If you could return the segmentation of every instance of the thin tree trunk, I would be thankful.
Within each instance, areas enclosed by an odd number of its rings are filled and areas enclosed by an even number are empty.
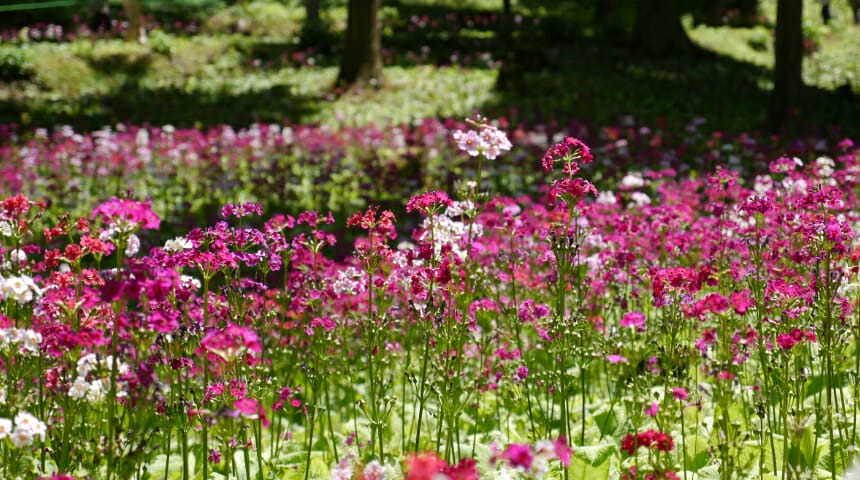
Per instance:
[[[310,24],[316,24],[320,22],[320,0],[305,0],[306,22]]]
[[[123,4],[128,23],[128,24],[125,36],[126,41],[133,42],[137,41],[144,45],[147,39],[142,17],[141,6],[139,0],[123,0]]]
[[[502,61],[495,85],[496,91],[510,91],[515,90],[521,87],[523,74],[521,68],[518,64],[517,54],[512,43],[513,23],[513,17],[511,0],[503,0],[503,13],[499,27],[498,35],[500,43],[500,49],[502,53],[500,57]]]
[[[680,8],[678,0],[640,0],[637,13],[633,36],[633,43],[634,47],[646,53],[656,55],[689,53],[695,50],[694,46],[683,28],[680,17]]]
[[[793,110],[797,105],[802,83],[803,38],[802,31],[802,22],[803,0],[778,0],[778,4],[775,47],[774,86],[772,93],[769,123],[772,128],[777,129],[787,125],[790,121]]]
[[[360,86],[382,82],[381,35],[378,20],[378,13],[380,6],[380,0],[348,0],[348,19],[344,52],[337,81],[338,85],[356,85]]]

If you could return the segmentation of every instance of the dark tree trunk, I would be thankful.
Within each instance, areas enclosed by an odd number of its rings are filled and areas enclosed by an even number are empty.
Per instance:
[[[778,0],[775,46],[774,87],[772,92],[769,122],[772,128],[777,129],[787,125],[791,118],[792,111],[797,105],[798,99],[802,85],[802,70],[803,48],[802,21],[803,0]]]
[[[146,32],[143,23],[141,7],[139,0],[123,0],[123,4],[128,24],[125,36],[126,41],[132,42],[137,41],[141,43],[146,43]]]
[[[615,12],[617,6],[616,4],[617,0],[597,0],[595,7],[594,23],[597,25],[602,25],[609,22]]]
[[[373,83],[382,83],[381,36],[378,20],[378,12],[380,8],[380,0],[348,0],[348,18],[344,52],[337,81],[338,85],[357,85],[361,86]]]
[[[512,43],[513,23],[513,16],[511,0],[503,0],[503,13],[499,27],[500,29],[498,33],[502,54],[500,58],[502,62],[500,67],[495,86],[496,90],[501,91],[511,91],[520,88],[524,82],[524,75],[518,61],[516,52]]]
[[[639,0],[632,41],[634,47],[646,53],[656,55],[689,53],[695,50],[694,46],[685,31],[681,23],[679,0]]]
[[[318,24],[320,21],[320,0],[305,0],[306,22],[310,24]]]

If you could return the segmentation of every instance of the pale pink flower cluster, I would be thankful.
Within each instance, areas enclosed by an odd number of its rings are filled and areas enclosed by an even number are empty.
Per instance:
[[[14,429],[12,420],[4,418],[0,418],[0,440],[10,438],[15,447],[20,448],[31,445],[38,436],[44,442],[47,430],[45,423],[25,411],[21,411],[15,416],[14,423]]]
[[[511,143],[504,132],[495,127],[485,123],[476,123],[480,130],[472,130],[465,131],[459,130],[454,131],[453,137],[459,149],[474,157],[482,155],[489,160],[493,160],[499,156],[502,152],[509,151],[512,147]]]

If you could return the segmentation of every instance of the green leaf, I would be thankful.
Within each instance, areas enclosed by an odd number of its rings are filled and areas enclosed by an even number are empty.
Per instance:
[[[685,446],[686,468],[687,471],[697,471],[703,468],[709,463],[708,444],[707,440],[701,436],[698,435],[694,437],[687,437]]]
[[[612,467],[613,459],[617,458],[617,447],[613,444],[605,443],[597,446],[583,447],[577,447],[574,452],[568,471],[573,479],[594,480],[608,479]]]

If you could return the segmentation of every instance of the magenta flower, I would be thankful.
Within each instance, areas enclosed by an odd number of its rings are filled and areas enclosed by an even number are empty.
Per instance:
[[[659,404],[656,402],[654,402],[649,405],[645,405],[644,408],[645,413],[649,415],[649,416],[656,417],[657,414],[659,409]]]
[[[92,213],[91,218],[101,217],[106,222],[113,225],[122,224],[134,225],[139,229],[158,229],[160,225],[160,218],[152,209],[150,201],[141,202],[125,199],[119,199],[114,197],[96,207]]]
[[[228,324],[228,326],[222,330],[210,330],[204,337],[201,342],[201,348],[205,350],[216,354],[225,360],[234,359],[247,352],[252,354],[261,352],[262,347],[259,339],[255,332],[251,329],[233,324]]]
[[[510,444],[507,448],[501,455],[501,458],[505,459],[513,467],[520,467],[526,470],[530,469],[534,458],[534,456],[530,446],[525,444]]]
[[[623,316],[619,323],[621,327],[634,327],[643,331],[645,327],[645,316],[642,312],[636,311],[634,312],[629,312]]]
[[[623,363],[627,363],[627,358],[617,354],[611,354],[606,357],[606,358],[610,363],[614,364]]]
[[[555,451],[555,455],[564,467],[569,467],[572,454],[572,450],[568,444],[565,437],[563,436],[553,441]]]

